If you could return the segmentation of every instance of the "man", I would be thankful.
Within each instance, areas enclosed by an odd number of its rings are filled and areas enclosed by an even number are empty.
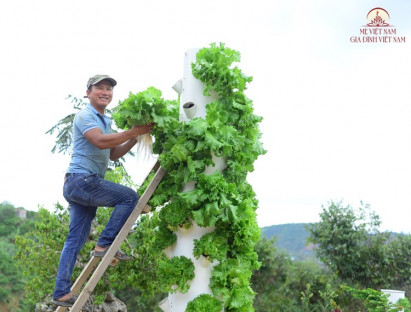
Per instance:
[[[115,207],[107,224],[100,236],[94,251],[94,255],[102,258],[136,205],[139,197],[135,191],[130,188],[109,181],[103,180],[109,160],[115,160],[126,154],[137,142],[137,136],[151,132],[154,125],[137,126],[119,133],[112,133],[110,120],[104,113],[113,96],[113,89],[117,82],[108,75],[95,75],[88,80],[86,93],[90,101],[87,107],[76,114],[73,126],[73,152],[70,164],[66,174],[63,190],[63,194],[69,205],[70,224],[69,231],[61,254],[53,298],[54,303],[61,306],[72,306],[76,299],[71,292],[71,278],[77,257],[89,235],[92,221],[96,214],[97,206]],[[120,251],[114,256],[120,260],[130,260],[131,258]]]

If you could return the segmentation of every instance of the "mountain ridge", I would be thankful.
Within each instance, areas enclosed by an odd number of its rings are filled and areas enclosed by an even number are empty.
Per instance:
[[[288,223],[286,224],[281,224],[262,227],[261,230],[262,235],[270,239],[273,237],[276,237],[276,242],[275,244],[279,249],[284,250],[290,255],[293,260],[297,260],[299,261],[307,259],[311,259],[316,257],[313,248],[313,244],[307,244],[307,239],[309,235],[307,228],[311,223]]]

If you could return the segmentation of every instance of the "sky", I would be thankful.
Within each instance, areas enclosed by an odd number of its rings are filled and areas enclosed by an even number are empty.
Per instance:
[[[116,1],[98,0],[85,1],[15,0],[0,4],[0,31],[1,41],[0,76],[2,108],[0,117],[1,169],[0,202],[7,201],[16,206],[36,211],[41,206],[52,211],[56,202],[67,205],[62,195],[63,178],[70,156],[51,153],[55,137],[45,134],[58,120],[73,112],[72,105],[66,98],[69,94],[82,99],[88,78],[95,74],[109,74],[118,81],[110,108],[114,107],[131,92],[139,92],[150,86],[160,89],[165,99],[176,99],[177,95],[171,87],[182,77],[184,54],[189,49],[206,47],[213,42],[222,42],[241,53],[241,62],[236,65],[246,74],[254,77],[245,94],[253,100],[255,113],[264,118],[260,126],[263,144],[267,152],[255,162],[255,169],[247,178],[259,199],[258,222],[261,227],[276,224],[318,222],[323,208],[333,200],[357,208],[362,201],[380,216],[383,230],[410,233],[411,205],[409,198],[411,183],[411,45],[410,0],[257,0],[253,1],[235,0]],[[368,12],[377,7],[384,8],[390,15],[389,25],[397,37],[405,37],[405,42],[351,42],[364,37],[360,32],[366,25]],[[151,162],[130,157],[125,165],[137,183],[148,172]]]

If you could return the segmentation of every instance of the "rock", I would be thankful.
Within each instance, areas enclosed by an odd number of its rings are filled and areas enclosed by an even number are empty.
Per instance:
[[[84,304],[85,311],[94,312],[127,312],[127,308],[125,304],[111,293],[107,293],[105,301],[99,305],[93,305],[94,297],[90,296],[85,305]],[[53,312],[56,310],[57,306],[52,303],[52,299],[51,295],[48,295],[43,302],[36,304],[35,312]]]
[[[43,302],[39,303],[36,304],[35,312],[51,312],[55,311],[56,307],[52,302],[52,298],[51,295],[48,295]]]
[[[95,310],[91,311],[93,312],[127,312],[127,308],[125,304],[117,298],[110,292],[106,293],[106,297],[105,302],[104,301],[101,305],[95,306]]]

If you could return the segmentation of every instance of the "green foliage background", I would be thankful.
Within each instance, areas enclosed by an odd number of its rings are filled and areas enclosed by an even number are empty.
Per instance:
[[[264,312],[288,311],[292,312],[311,311],[331,311],[328,307],[340,307],[344,312],[373,311],[398,311],[398,307],[390,305],[378,289],[367,288],[356,281],[343,280],[337,276],[338,271],[331,271],[329,267],[319,264],[318,260],[308,259],[301,261],[292,260],[289,252],[276,246],[276,237],[269,239],[264,236],[255,246],[261,266],[258,270],[254,271],[251,280],[252,289],[257,293],[254,302],[254,310]],[[0,311],[33,312],[35,306],[24,300],[25,292],[33,302],[42,302],[52,291],[57,265],[57,257],[64,240],[61,234],[67,230],[65,222],[54,222],[66,219],[66,210],[58,205],[53,213],[41,208],[38,213],[28,212],[29,217],[26,221],[17,219],[15,213],[5,213],[4,223],[11,225],[7,236],[1,236],[0,269],[0,288],[2,292]],[[155,248],[153,232],[160,221],[157,212],[149,216],[143,216],[141,222],[150,222],[150,226],[136,228],[123,247],[136,256],[132,264],[125,263],[107,272],[104,280],[121,300],[125,302],[131,311],[160,311],[157,305],[167,294],[157,291],[152,282],[158,278],[151,268],[159,265]],[[347,207],[331,202],[324,210],[336,210],[337,220],[343,219],[345,213],[354,212],[354,222],[365,224],[359,220],[360,216],[351,209],[338,209]],[[25,257],[18,262],[10,260],[15,253],[13,229],[21,233],[25,229],[24,237],[20,235],[16,239],[19,252],[24,252],[21,243],[32,244],[25,252]],[[409,235],[393,235],[390,241],[401,250],[401,256],[410,257],[410,252],[402,242],[410,240]],[[214,309],[213,300],[208,297],[201,299],[210,310]],[[53,242],[47,240],[51,232],[55,232],[54,240],[59,247],[52,250]],[[0,212],[6,209],[14,208],[11,204],[3,203],[0,207]],[[328,219],[322,219],[316,226],[324,226]],[[137,249],[144,251],[140,254],[136,253],[137,247],[144,241],[144,246]],[[193,303],[189,306],[195,309],[204,303]],[[105,294],[101,285],[95,294]],[[409,302],[405,301],[400,304],[409,310]],[[400,289],[408,290],[409,280]],[[47,242],[49,247],[41,248],[41,242]],[[88,260],[88,255],[84,255],[81,264]],[[374,259],[361,259],[366,264]],[[397,283],[405,279],[405,275],[399,277]],[[398,276],[397,272],[395,268],[391,273]],[[386,257],[388,262],[391,253],[387,253]],[[152,240],[143,240],[142,235]],[[318,310],[327,306],[329,310]],[[25,269],[25,277],[20,273]],[[43,258],[44,252],[50,254]],[[332,227],[332,223],[327,224]]]
[[[411,258],[411,235],[394,235],[388,232],[380,232],[379,227],[381,223],[380,218],[370,209],[369,205],[361,204],[359,208],[355,209],[349,205],[345,206],[340,202],[331,202],[328,207],[324,207],[320,216],[321,222],[313,224],[309,227],[310,234],[309,241],[316,246],[316,253],[320,260],[343,281],[351,285],[359,285],[363,288],[386,289],[408,288],[411,280],[410,262]]]
[[[13,258],[16,254],[17,250],[15,243],[15,239],[17,235],[22,235],[32,230],[36,219],[36,214],[28,211],[26,219],[20,219],[16,213],[16,207],[7,202],[0,203],[0,311],[13,311],[17,312],[26,311],[34,311],[33,306],[22,296],[16,296],[16,294],[21,294],[25,292],[25,288],[26,280],[22,274],[21,267]]]

